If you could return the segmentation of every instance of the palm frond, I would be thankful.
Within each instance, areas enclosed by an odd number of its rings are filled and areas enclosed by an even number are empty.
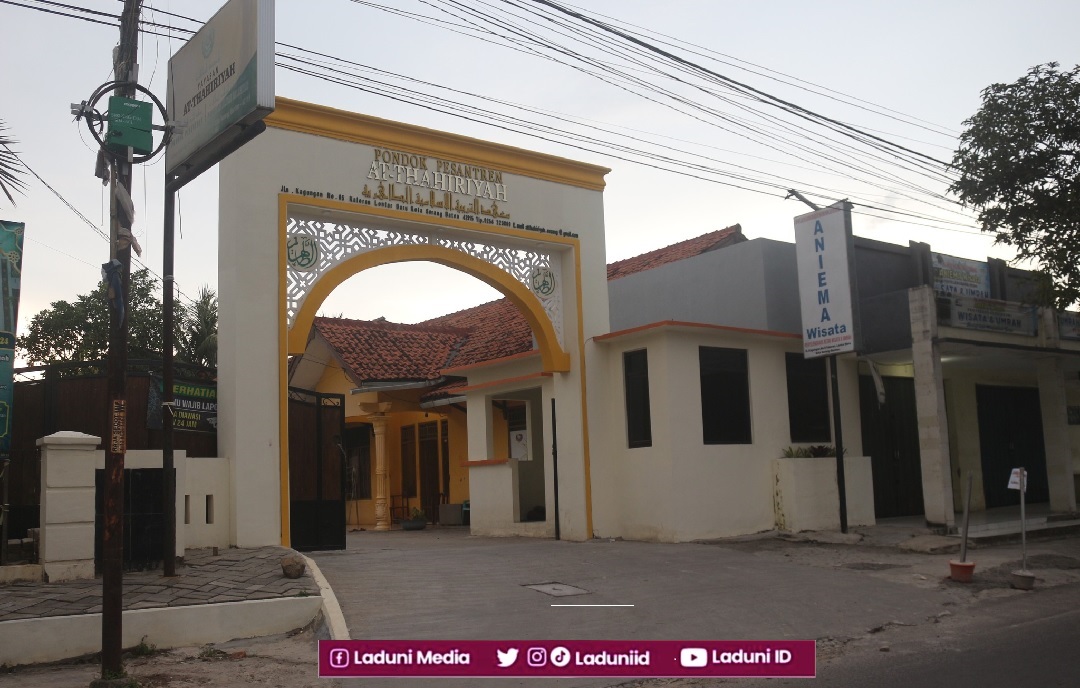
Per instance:
[[[26,183],[18,176],[24,173],[23,165],[16,152],[10,148],[18,142],[3,133],[7,128],[4,122],[0,119],[0,189],[11,203],[15,204],[13,191],[22,192],[26,187]]]

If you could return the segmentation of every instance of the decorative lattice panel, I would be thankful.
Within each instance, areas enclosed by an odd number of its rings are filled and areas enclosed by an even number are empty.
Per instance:
[[[287,323],[292,327],[295,317],[312,287],[323,274],[352,257],[373,250],[394,245],[433,245],[458,251],[491,264],[505,271],[536,294],[553,325],[559,340],[563,345],[562,296],[562,277],[558,262],[551,253],[496,242],[462,238],[444,229],[433,231],[395,229],[313,219],[289,218],[287,226],[287,305]],[[549,277],[550,283],[539,289],[534,288],[537,275]]]

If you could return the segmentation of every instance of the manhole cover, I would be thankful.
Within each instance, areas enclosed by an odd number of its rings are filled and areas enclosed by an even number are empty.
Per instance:
[[[524,587],[532,589],[551,596],[558,597],[588,594],[589,591],[569,585],[560,583],[547,583],[543,584],[524,585]]]
[[[856,570],[878,571],[901,568],[910,568],[910,565],[904,564],[872,563],[874,562],[850,562],[842,565],[845,568]]]

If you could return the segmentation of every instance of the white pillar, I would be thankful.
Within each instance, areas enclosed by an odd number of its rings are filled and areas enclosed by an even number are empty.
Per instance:
[[[375,531],[385,531],[391,529],[391,521],[387,502],[388,494],[388,464],[385,439],[387,423],[387,416],[383,414],[370,415],[368,419],[372,422],[375,440],[376,469],[375,474],[375,504],[376,526]]]
[[[913,289],[909,293],[915,395],[925,516],[928,523],[942,525],[951,530],[955,524],[948,428],[939,348],[935,340],[937,335],[937,317],[935,296],[931,288],[925,286]]]
[[[1077,507],[1073,475],[1071,449],[1067,422],[1066,395],[1062,362],[1059,356],[1049,356],[1038,361],[1038,382],[1051,512],[1075,512]]]
[[[286,316],[281,302],[281,240],[275,184],[249,170],[259,170],[268,175],[275,166],[269,161],[250,162],[263,148],[263,140],[278,135],[272,129],[219,164],[218,279],[219,318],[218,359],[218,456],[230,460],[231,498],[231,544],[246,548],[283,544],[289,536],[287,472],[282,472],[281,459],[287,452],[287,430],[283,439],[281,421],[287,422],[285,352],[281,347],[281,322]]]
[[[40,536],[39,561],[43,567],[46,583],[77,579],[89,579],[94,577],[95,470],[96,466],[95,454],[101,438],[77,432],[60,432],[37,440],[37,446],[41,447]]]

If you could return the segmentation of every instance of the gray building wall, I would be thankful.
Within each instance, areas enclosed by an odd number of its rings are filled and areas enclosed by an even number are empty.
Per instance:
[[[608,282],[612,332],[663,321],[679,321],[786,332],[799,332],[801,327],[794,244],[759,238],[723,248]]]

